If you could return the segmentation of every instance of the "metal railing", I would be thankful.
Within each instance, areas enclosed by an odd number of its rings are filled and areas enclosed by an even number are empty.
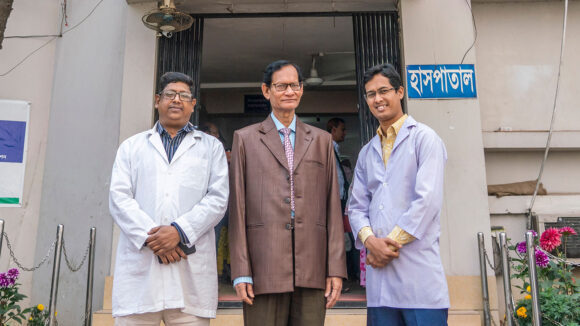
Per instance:
[[[532,302],[532,325],[537,326],[541,325],[540,313],[539,296],[539,291],[537,278],[536,263],[534,236],[532,232],[528,231],[526,234],[526,246],[528,258],[528,265],[530,282]],[[509,273],[507,276],[510,277]]]
[[[496,266],[492,265],[485,249],[484,236],[482,232],[478,232],[479,261],[481,270],[483,302],[484,326],[490,326],[490,321],[495,324],[493,319],[490,314],[486,264],[486,260],[490,266],[494,270],[501,267],[502,271],[506,317],[506,326],[519,326],[514,316],[514,312],[515,308],[511,288],[511,280],[510,261],[506,233],[501,231],[499,234],[501,261],[501,266]],[[532,307],[532,326],[541,326],[541,308],[539,302],[539,291],[536,266],[534,236],[529,230],[526,234],[526,248],[531,291]]]
[[[48,325],[53,326],[57,325],[56,311],[61,259],[62,254],[64,253],[64,259],[69,270],[74,273],[80,270],[88,258],[87,284],[85,305],[83,321],[84,326],[92,326],[92,306],[94,275],[95,247],[96,243],[96,228],[92,227],[90,230],[89,242],[80,263],[76,267],[68,256],[66,249],[64,238],[64,225],[60,224],[57,227],[56,238],[52,243],[48,251],[38,264],[31,267],[25,267],[17,258],[12,247],[12,245],[7,235],[4,231],[5,221],[0,218],[0,255],[1,257],[3,240],[6,239],[6,245],[9,250],[9,254],[16,265],[23,271],[34,271],[41,267],[47,260],[54,249],[54,261],[51,279],[50,299],[48,309]]]

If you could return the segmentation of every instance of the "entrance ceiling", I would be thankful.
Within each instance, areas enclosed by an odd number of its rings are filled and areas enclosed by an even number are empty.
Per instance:
[[[192,14],[211,14],[204,21],[201,80],[203,88],[255,87],[260,85],[263,70],[268,63],[280,59],[287,59],[301,66],[305,78],[309,78],[313,54],[322,53],[322,57],[317,58],[316,67],[319,75],[324,81],[323,86],[343,87],[347,85],[355,85],[355,67],[352,17],[343,13],[367,11],[394,11],[396,7],[396,0],[328,0],[324,1],[304,0],[175,0],[176,7],[181,11]],[[255,17],[260,13],[325,13],[326,16],[293,17]],[[153,0],[126,0],[129,4],[158,2]],[[255,14],[250,18],[242,18],[244,14]],[[333,12],[337,12],[339,16],[327,16]],[[229,14],[239,14],[226,19]]]
[[[205,19],[201,79],[206,88],[208,83],[260,83],[265,66],[274,60],[285,59],[295,62],[301,67],[305,78],[309,77],[312,60],[312,55],[322,52],[323,56],[317,58],[316,66],[320,77],[337,81],[354,80],[355,65],[352,17],[279,17],[277,18],[261,18]]]
[[[328,12],[341,11],[345,12],[356,11],[388,11],[396,9],[396,0],[328,0],[324,1],[320,0],[217,0],[175,0],[175,4],[179,9],[189,13],[201,14],[202,13],[263,13],[282,12]],[[128,4],[152,2],[158,2],[155,0],[127,0]]]

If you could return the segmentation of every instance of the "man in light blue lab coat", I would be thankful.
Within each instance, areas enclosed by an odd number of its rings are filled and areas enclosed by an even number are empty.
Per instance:
[[[376,136],[360,151],[354,177],[352,193],[349,204],[349,216],[357,249],[367,249],[367,325],[435,326],[446,325],[449,302],[448,290],[439,252],[440,218],[443,190],[444,168],[447,157],[444,143],[432,129],[403,113],[401,102],[404,92],[399,75],[392,65],[385,64],[368,68],[364,77],[365,97],[370,110],[380,124]]]

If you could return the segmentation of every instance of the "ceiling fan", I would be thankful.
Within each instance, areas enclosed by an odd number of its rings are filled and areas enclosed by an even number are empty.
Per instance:
[[[176,9],[174,2],[174,0],[163,0],[163,4],[160,5],[159,8],[148,13],[141,18],[145,26],[156,31],[166,37],[171,37],[172,33],[182,31],[190,28],[194,22],[193,17]]]
[[[325,55],[337,55],[341,54],[346,55],[353,55],[353,52],[321,52],[312,54],[312,60],[309,77],[304,80],[305,86],[321,86],[333,84],[338,85],[346,85],[355,84],[355,81],[337,81],[337,80],[352,76],[354,77],[354,67],[351,68],[350,64],[345,65],[348,69],[344,71],[322,76],[320,76],[318,70],[317,65]],[[354,59],[346,61],[352,61],[352,65],[354,65]]]

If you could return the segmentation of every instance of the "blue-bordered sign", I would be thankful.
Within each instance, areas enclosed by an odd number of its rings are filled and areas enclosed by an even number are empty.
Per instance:
[[[407,92],[409,98],[425,99],[440,98],[477,98],[477,92],[474,65],[470,64],[465,64],[459,65],[456,64],[452,65],[409,65],[406,67],[407,77]]]
[[[26,167],[27,141],[29,125],[30,104],[25,101],[8,100],[0,99],[0,207],[20,207],[22,204],[25,171]]]

